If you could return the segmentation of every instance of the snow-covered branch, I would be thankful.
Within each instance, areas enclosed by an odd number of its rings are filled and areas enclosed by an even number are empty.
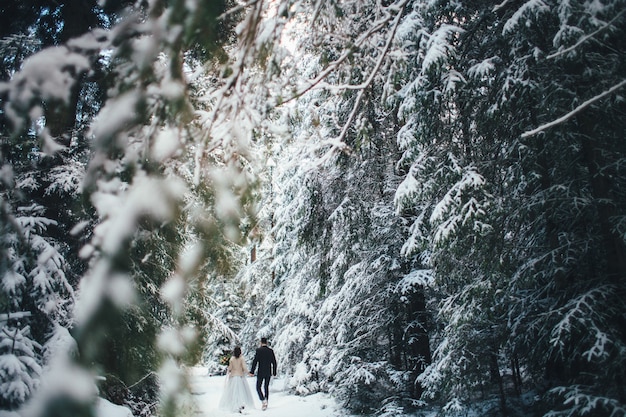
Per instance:
[[[509,0],[504,0],[503,2],[495,6],[494,7],[492,10],[493,12],[497,11],[505,6],[509,3]]]
[[[31,317],[32,313],[28,311],[19,311],[21,312],[17,312],[11,313],[12,312],[0,314],[0,322],[2,322],[12,320],[16,320]]]

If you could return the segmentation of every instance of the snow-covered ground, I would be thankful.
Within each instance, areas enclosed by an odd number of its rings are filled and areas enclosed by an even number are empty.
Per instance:
[[[274,417],[327,417],[346,416],[346,414],[336,402],[326,394],[320,393],[304,397],[293,395],[285,391],[285,378],[280,376],[271,380],[270,388],[269,407],[266,411],[261,411],[261,404],[256,393],[255,385],[256,377],[247,378],[248,383],[255,402],[255,408],[251,410],[246,410],[245,414],[253,416]],[[190,377],[191,391],[198,408],[197,415],[203,417],[226,417],[240,414],[219,410],[218,407],[226,376],[208,376],[206,368],[196,367],[191,370]]]

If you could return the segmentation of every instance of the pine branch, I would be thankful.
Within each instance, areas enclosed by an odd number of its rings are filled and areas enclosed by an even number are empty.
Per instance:
[[[595,96],[588,100],[584,102],[580,105],[570,112],[559,118],[550,122],[540,126],[532,130],[522,133],[521,137],[524,138],[531,136],[555,126],[562,123],[566,121],[590,105],[613,93],[626,85],[626,79],[620,82],[609,89],[600,94]]]

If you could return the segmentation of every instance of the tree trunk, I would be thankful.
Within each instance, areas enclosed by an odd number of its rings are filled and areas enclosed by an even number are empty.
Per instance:
[[[513,352],[511,359],[512,378],[513,380],[515,392],[517,396],[520,396],[522,391],[522,382],[521,373],[519,365],[519,361],[517,355]]]
[[[621,237],[615,234],[612,230],[610,219],[619,214],[611,196],[611,180],[602,172],[609,164],[604,160],[603,151],[598,144],[593,142],[591,132],[583,132],[581,141],[582,147],[581,152],[589,173],[589,181],[597,212],[596,221],[599,226],[601,236],[602,246],[605,250],[606,271],[610,282],[616,283],[626,275],[626,248]],[[587,123],[579,117],[581,131],[586,130]]]
[[[500,406],[502,416],[505,417],[509,414],[506,407],[506,399],[503,381],[502,377],[499,370],[498,361],[497,355],[493,351],[490,355],[490,367],[492,379],[498,386],[499,390]]]
[[[72,131],[75,127],[77,107],[79,98],[82,74],[74,74],[75,80],[76,81],[70,92],[70,98],[69,103],[45,103],[45,111],[46,125],[52,137],[60,144],[66,146],[70,146]],[[84,1],[64,2],[60,8],[63,24],[62,30],[59,34],[58,41],[59,44],[64,44],[71,39],[76,38],[96,27],[100,25],[98,17],[95,12],[97,5],[96,0],[86,0]]]

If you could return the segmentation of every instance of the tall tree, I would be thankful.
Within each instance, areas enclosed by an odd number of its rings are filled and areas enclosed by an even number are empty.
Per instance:
[[[395,163],[400,156],[393,140],[397,129],[394,104],[386,101],[395,87],[396,77],[385,72],[395,70],[400,52],[394,42],[407,2],[389,3],[346,2],[341,4],[318,4],[311,14],[295,15],[295,43],[303,47],[304,57],[292,70],[309,78],[294,94],[299,100],[292,108],[286,107],[292,138],[274,144],[278,167],[272,209],[265,213],[271,217],[271,257],[262,256],[244,273],[255,296],[266,286],[271,291],[259,302],[255,297],[250,304],[272,313],[248,324],[247,331],[250,339],[265,335],[271,338],[288,372],[293,372],[292,387],[301,394],[330,389],[351,408],[363,412],[379,409],[384,399],[386,411],[412,403],[422,392],[414,380],[431,358],[425,330],[427,324],[422,286],[428,273],[421,271],[421,262],[405,262],[401,256],[403,221],[393,210],[393,192],[397,186]]]
[[[605,206],[622,207],[621,174],[608,168],[621,159],[624,151],[615,141],[622,123],[604,123],[622,112],[621,101],[609,95],[619,87],[624,74],[618,38],[624,27],[619,12],[622,2],[612,2],[597,8],[565,2],[541,2],[451,5],[437,2],[415,11],[415,21],[422,17],[425,29],[413,41],[420,45],[412,82],[403,93],[406,130],[400,137],[411,169],[397,195],[400,206],[417,212],[406,250],[410,253],[427,254],[434,269],[441,332],[433,364],[421,379],[428,386],[427,395],[443,399],[449,412],[471,406],[478,386],[484,395],[495,394],[502,415],[523,388],[542,390],[541,408],[566,415],[580,415],[587,408],[612,413],[622,408],[619,390],[608,393],[602,386],[613,386],[623,372],[623,366],[600,366],[624,345],[619,326],[623,304],[615,295],[623,291],[623,277],[614,254],[624,245],[617,233],[619,217],[599,217]],[[615,179],[600,199],[597,191],[603,172]],[[578,101],[585,104],[568,117]],[[605,156],[614,162],[597,159],[590,154]]]
[[[22,61],[24,54],[16,53],[4,73],[10,80],[3,87],[4,167],[3,218],[8,240],[3,272],[7,292],[59,291],[46,283],[22,291],[21,269],[42,268],[48,261],[60,268],[65,264],[42,246],[38,234],[47,227],[64,224],[60,232],[66,242],[77,220],[74,203],[87,202],[86,209],[97,221],[73,230],[83,237],[67,252],[75,261],[73,272],[85,275],[80,284],[79,301],[73,334],[80,349],[74,363],[57,360],[43,378],[48,381],[59,375],[74,375],[73,382],[64,377],[55,383],[45,382],[34,400],[31,412],[52,414],[90,414],[90,398],[73,395],[77,386],[91,386],[88,368],[129,383],[156,369],[163,353],[181,361],[186,354],[184,346],[193,336],[179,307],[182,295],[180,281],[196,270],[202,259],[217,263],[225,261],[211,255],[221,252],[218,248],[197,252],[187,240],[189,229],[197,228],[196,237],[221,235],[216,220],[182,212],[185,180],[198,187],[197,178],[176,171],[176,164],[167,165],[192,131],[172,127],[185,125],[193,118],[183,66],[186,55],[213,59],[220,54],[219,45],[229,36],[232,20],[215,20],[225,9],[225,3],[155,5],[149,9],[136,8],[121,20],[115,12],[129,3],[108,4],[105,11],[85,2],[78,5],[15,7],[25,16],[23,30],[39,29],[49,22],[42,46],[49,46]],[[12,328],[7,331],[23,358],[30,360],[20,375],[37,380],[41,358],[28,359],[32,346],[17,340],[35,332],[46,333],[48,325],[23,326],[31,314],[20,309],[2,317]],[[20,208],[21,190],[40,192],[23,225],[12,210]],[[15,408],[31,394],[36,383],[27,382],[1,405]],[[44,306],[47,311],[73,305],[73,296],[61,295]],[[176,389],[163,395],[163,413],[174,413]],[[238,213],[217,209],[221,221],[236,227]],[[84,152],[87,136],[94,151],[79,161],[72,144]],[[24,167],[24,173],[18,171],[19,187],[13,195],[11,169]],[[10,245],[34,242],[40,246],[26,247],[14,256]],[[215,165],[226,162],[236,169],[238,162],[230,152]],[[214,199],[232,191],[208,185]],[[62,220],[32,216],[54,211]],[[62,176],[76,166],[81,176]],[[7,350],[3,339],[3,357],[20,353]],[[60,191],[70,198],[52,200]],[[33,261],[25,265],[22,253],[28,254]],[[78,91],[94,95],[94,99],[80,97]],[[40,185],[38,177],[56,179]],[[40,45],[32,42],[30,50],[35,53]],[[50,269],[49,279],[59,275]],[[61,290],[74,291],[68,284]],[[101,19],[103,28],[94,27]],[[164,370],[173,362],[165,361]],[[18,143],[24,137],[31,142]],[[32,279],[41,281],[40,273]],[[18,39],[30,42],[29,36]],[[32,173],[35,164],[40,171]]]

